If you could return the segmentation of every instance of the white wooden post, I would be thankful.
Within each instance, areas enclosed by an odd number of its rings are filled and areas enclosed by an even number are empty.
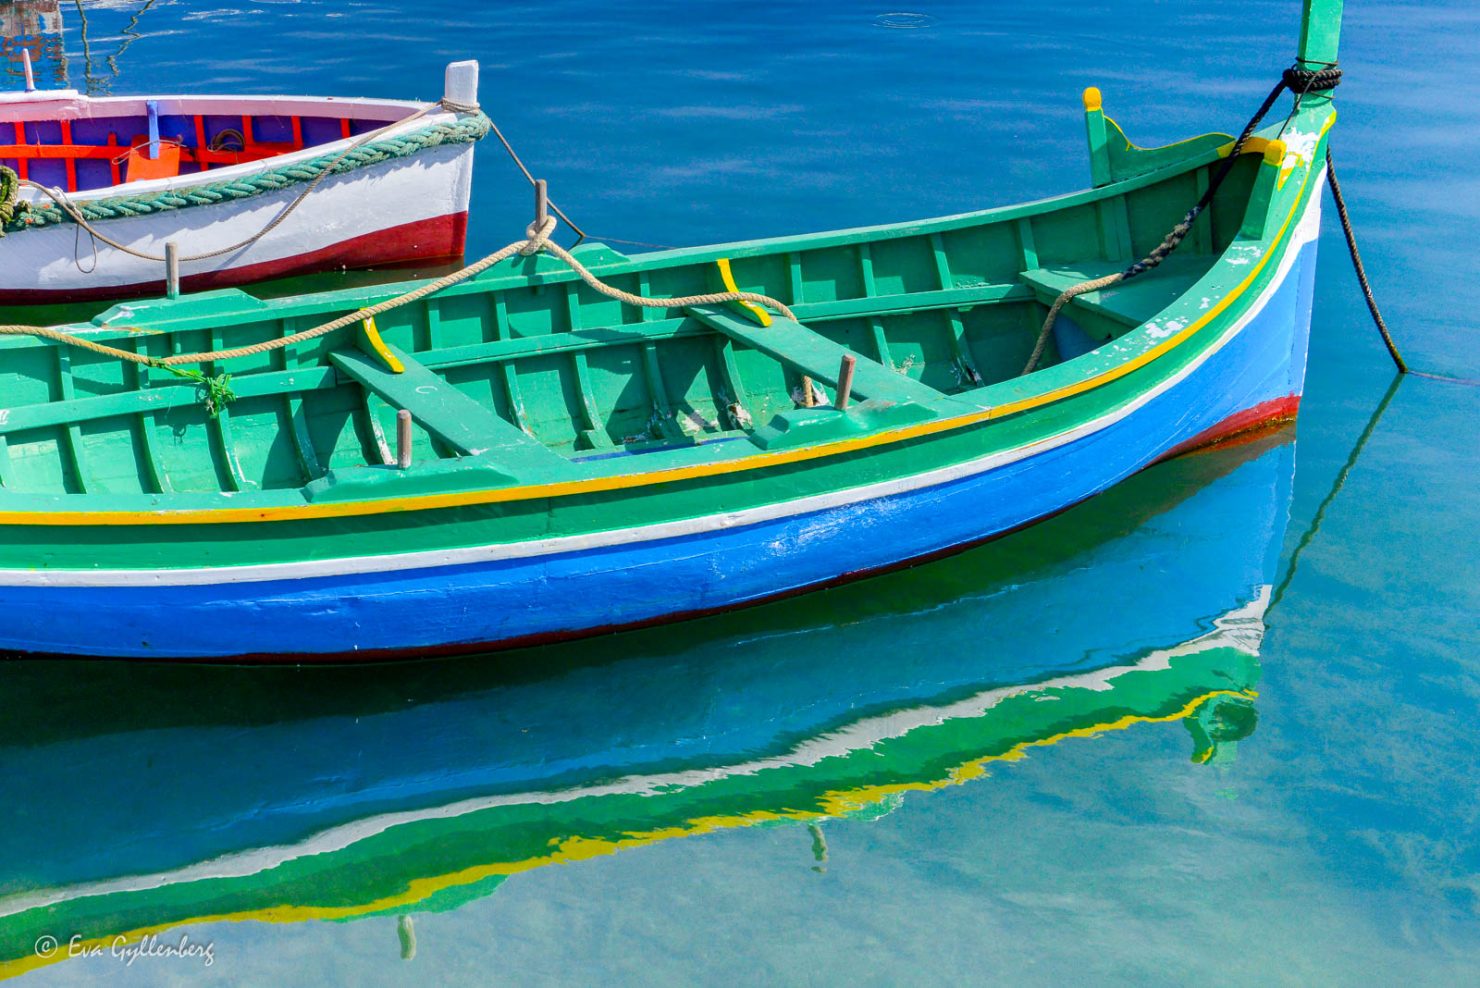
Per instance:
[[[444,98],[450,103],[458,105],[478,106],[479,64],[475,59],[451,63],[446,68],[445,77]]]

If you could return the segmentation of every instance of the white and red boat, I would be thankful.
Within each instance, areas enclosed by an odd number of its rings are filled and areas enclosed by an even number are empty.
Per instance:
[[[161,293],[166,283],[165,244],[176,243],[183,288],[196,290],[329,270],[435,264],[459,260],[464,253],[474,143],[489,131],[488,119],[477,109],[477,62],[448,65],[445,96],[439,103],[323,97],[219,96],[89,97],[70,90],[0,93],[0,166],[14,171],[14,213],[0,235],[0,304],[67,302]]]

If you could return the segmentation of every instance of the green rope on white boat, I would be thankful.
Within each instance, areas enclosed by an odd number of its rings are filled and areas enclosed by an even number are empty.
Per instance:
[[[485,114],[476,111],[452,121],[433,124],[408,133],[373,140],[344,152],[321,155],[235,180],[96,200],[71,202],[81,217],[90,222],[140,216],[248,198],[282,190],[330,174],[340,174],[387,161],[404,158],[435,147],[473,143],[487,135],[492,124]],[[75,221],[74,217],[54,202],[21,203],[7,212],[0,208],[0,235]],[[5,195],[6,179],[0,176],[0,199]]]

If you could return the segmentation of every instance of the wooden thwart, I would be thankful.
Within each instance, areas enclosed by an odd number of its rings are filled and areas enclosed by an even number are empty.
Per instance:
[[[389,348],[404,368],[400,374],[390,371],[380,361],[357,350],[340,350],[329,355],[334,367],[397,409],[409,411],[419,426],[463,455],[488,454],[500,467],[518,474],[527,470],[545,477],[575,475],[576,469],[568,461],[442,379],[439,375],[395,348]]]
[[[716,306],[694,306],[684,310],[697,319],[735,341],[745,344],[797,369],[808,376],[836,387],[844,356],[853,355],[850,350],[825,338],[800,323],[773,314],[771,326],[762,327],[727,309]],[[865,357],[856,357],[852,395],[867,400],[911,401],[929,405],[946,397],[943,393]]]
[[[1126,326],[1137,326],[1152,318],[1187,293],[1213,262],[1206,256],[1188,255],[1169,257],[1155,270],[1129,281],[1079,296],[1070,303],[1069,310],[1085,309],[1105,316]],[[1063,291],[1079,283],[1123,270],[1129,262],[1113,261],[1089,261],[1062,268],[1028,270],[1021,275],[1022,281],[1033,288],[1041,302],[1049,305]]]

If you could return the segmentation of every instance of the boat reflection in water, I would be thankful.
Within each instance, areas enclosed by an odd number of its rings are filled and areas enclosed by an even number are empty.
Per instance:
[[[0,832],[0,975],[47,964],[32,947],[43,934],[107,944],[205,920],[291,921],[397,915],[406,953],[415,951],[409,915],[458,907],[520,872],[721,828],[875,815],[894,809],[905,794],[962,783],[1031,748],[1152,722],[1185,723],[1194,761],[1223,760],[1252,729],[1263,622],[1285,529],[1295,452],[1288,430],[1167,462],[1052,520],[952,559],[799,599],[668,628],[480,659],[351,669],[136,667],[119,663],[8,664],[0,725],[0,776],[12,817]]]
[[[109,92],[120,71],[120,62],[133,44],[141,38],[140,22],[158,0],[90,0],[86,3],[70,0],[65,5],[68,17],[75,15],[83,78],[70,78],[64,31],[64,5],[61,0],[0,0],[0,90],[21,90],[26,82],[22,52],[30,52],[35,87],[42,90],[77,88],[95,96]]]
[[[0,5],[0,89],[22,89],[25,80],[24,53],[30,53],[34,83],[38,88],[49,89],[66,88],[67,72],[60,0],[8,0]]]

